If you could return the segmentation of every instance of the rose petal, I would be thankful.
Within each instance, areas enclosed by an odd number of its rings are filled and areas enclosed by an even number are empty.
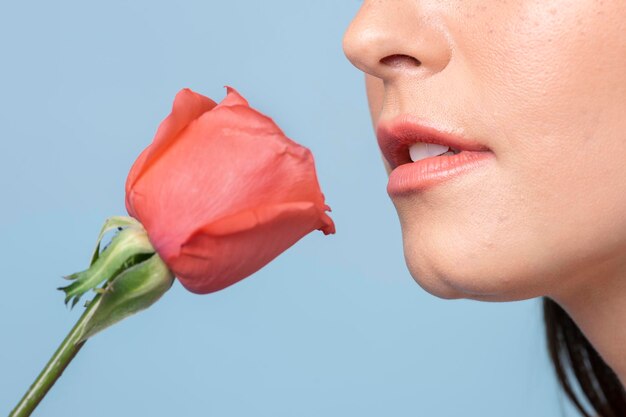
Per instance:
[[[212,100],[187,88],[179,91],[175,97],[171,112],[160,124],[152,144],[143,151],[138,158],[131,169],[127,178],[126,187],[127,193],[141,176],[147,171],[151,164],[163,154],[167,148],[176,138],[179,133],[192,121],[196,119],[206,112],[218,105]]]
[[[207,293],[217,291],[235,283],[257,271],[307,234],[320,227],[323,223],[314,204],[310,202],[294,202],[253,208],[219,220],[200,228],[182,245],[178,254],[165,254],[165,262],[172,267],[183,286],[193,293]]]
[[[227,95],[223,101],[219,103],[219,106],[230,106],[241,105],[249,107],[248,101],[241,96],[235,89],[229,86],[225,86],[227,90]]]

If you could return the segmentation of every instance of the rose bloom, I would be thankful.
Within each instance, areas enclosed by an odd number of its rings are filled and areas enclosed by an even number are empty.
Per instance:
[[[330,208],[325,202],[317,180],[313,157],[310,151],[287,137],[272,120],[249,106],[247,101],[232,88],[227,87],[227,97],[220,104],[189,89],[183,89],[176,96],[171,113],[160,125],[152,144],[142,152],[130,170],[126,183],[126,207],[129,214],[143,224],[156,251],[186,289],[195,293],[208,293],[222,289],[254,273],[311,231],[320,229],[325,234],[335,233],[334,223],[326,213]]]

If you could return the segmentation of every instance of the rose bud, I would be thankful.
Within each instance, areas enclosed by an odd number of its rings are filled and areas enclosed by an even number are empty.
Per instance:
[[[289,139],[271,119],[250,107],[247,101],[232,88],[227,87],[227,97],[219,104],[189,89],[183,89],[176,95],[171,113],[161,123],[152,144],[143,151],[133,165],[126,181],[126,206],[128,213],[142,224],[154,249],[185,288],[194,293],[210,293],[227,287],[254,273],[313,230],[320,230],[325,234],[335,233],[334,222],[325,212],[331,209],[325,202],[317,180],[313,157],[310,150]]]

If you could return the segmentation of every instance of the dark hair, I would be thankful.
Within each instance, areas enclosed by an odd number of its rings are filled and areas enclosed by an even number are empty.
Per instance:
[[[543,301],[543,310],[548,350],[561,387],[580,412],[586,417],[626,417],[626,391],[615,373],[604,361],[568,314],[556,302],[544,296]],[[595,414],[589,414],[583,407],[579,398],[575,393],[567,374],[568,370],[573,373],[579,386]]]

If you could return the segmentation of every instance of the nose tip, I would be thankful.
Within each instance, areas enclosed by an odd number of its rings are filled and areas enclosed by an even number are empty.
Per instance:
[[[437,24],[438,19],[410,2],[371,2],[366,1],[344,33],[343,42],[344,54],[353,65],[364,72],[387,81],[400,76],[427,77],[443,70],[448,64],[451,58],[451,48],[441,26]]]
[[[343,51],[345,56],[352,64],[354,66],[364,72],[366,72],[365,67],[364,57],[367,53],[366,44],[361,38],[367,34],[357,32],[354,28],[356,17],[351,23],[344,34],[342,42]]]

